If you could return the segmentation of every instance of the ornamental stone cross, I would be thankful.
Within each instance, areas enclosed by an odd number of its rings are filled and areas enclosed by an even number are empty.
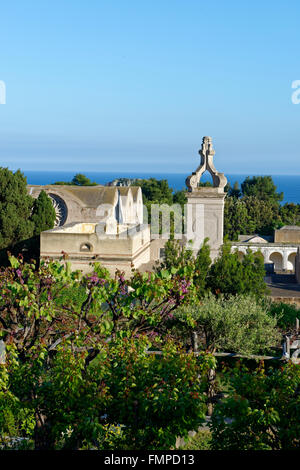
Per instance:
[[[215,150],[213,149],[212,138],[207,136],[203,137],[202,146],[199,152],[201,159],[200,165],[192,175],[188,176],[186,180],[186,184],[188,188],[191,192],[198,190],[200,180],[202,176],[206,170],[211,174],[213,181],[213,187],[224,191],[224,187],[226,186],[227,180],[223,173],[218,172],[215,167],[213,163],[213,158],[215,154]]]

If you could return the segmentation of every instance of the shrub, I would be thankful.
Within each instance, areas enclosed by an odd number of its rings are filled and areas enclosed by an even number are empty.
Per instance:
[[[214,359],[207,355],[197,359],[191,354],[187,355],[170,340],[162,346],[162,357],[147,354],[147,349],[151,344],[146,336],[130,338],[126,335],[121,335],[113,342],[98,345],[101,352],[96,361],[87,367],[85,360],[88,353],[84,349],[84,339],[79,336],[75,339],[63,341],[53,354],[42,345],[27,351],[27,361],[19,363],[16,348],[12,346],[15,360],[11,361],[11,351],[8,355],[5,382],[0,389],[0,406],[1,412],[0,427],[1,435],[32,438],[36,449],[168,449],[175,444],[177,435],[187,436],[188,431],[199,426],[205,417],[204,388],[207,368],[214,364]]]
[[[265,351],[276,344],[281,337],[276,328],[276,318],[269,316],[267,311],[258,303],[254,297],[239,295],[226,298],[222,296],[218,298],[212,295],[208,295],[199,304],[183,306],[177,309],[175,316],[183,323],[187,326],[186,334],[194,321],[194,331],[198,334],[200,341],[200,346],[206,350],[217,351],[227,351],[245,354],[252,354]]]
[[[222,293],[227,295],[242,294],[252,294],[257,297],[261,297],[267,293],[267,287],[264,281],[265,273],[264,263],[262,258],[254,254],[249,249],[242,261],[239,260],[237,252],[231,254],[231,245],[228,243],[224,243],[220,256],[219,256],[211,267],[208,276],[207,285],[213,293],[218,294]]]
[[[271,368],[266,372],[263,363],[254,371],[250,371],[243,366],[237,368],[230,372],[232,389],[230,395],[217,404],[214,411],[211,424],[212,436],[212,448],[216,450],[299,450],[300,444],[300,396],[299,392],[300,382],[300,367],[290,363],[278,369]]]
[[[297,308],[296,305],[288,304],[281,302],[267,302],[267,306],[270,316],[278,318],[278,326],[284,330],[294,328],[296,323],[297,317],[300,321],[300,309]]]

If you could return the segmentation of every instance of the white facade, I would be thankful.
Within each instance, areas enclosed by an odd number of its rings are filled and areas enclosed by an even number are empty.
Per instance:
[[[280,271],[295,272],[295,261],[298,248],[298,245],[287,244],[265,243],[232,243],[232,251],[237,251],[241,257],[246,254],[248,249],[250,248],[252,252],[261,252],[264,259],[264,263],[267,264],[274,265],[274,271]]]

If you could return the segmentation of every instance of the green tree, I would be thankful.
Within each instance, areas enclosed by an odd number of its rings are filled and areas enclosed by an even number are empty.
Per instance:
[[[254,227],[254,233],[258,233],[262,234],[269,235],[273,234],[274,230],[280,223],[279,209],[279,205],[271,199],[261,199],[255,196],[247,196],[242,199],[246,207],[249,219],[251,222],[251,227]]]
[[[242,193],[241,192],[241,188],[240,190],[239,183],[237,182],[235,182],[233,188],[230,187],[228,190],[228,196],[230,196],[234,198],[240,198]]]
[[[206,238],[195,257],[193,253],[192,245],[188,248],[177,240],[168,240],[165,245],[165,252],[163,261],[160,262],[156,268],[156,272],[160,272],[164,268],[176,276],[180,275],[184,279],[186,279],[193,284],[197,297],[201,298],[204,294],[206,290],[206,280],[211,262],[210,253],[210,248],[208,242],[208,238]]]
[[[77,173],[70,182],[60,181],[53,183],[54,185],[58,185],[85,186],[95,186],[98,184],[95,182],[91,182],[91,180],[83,174]]]
[[[176,191],[173,196],[173,203],[176,203],[180,204],[182,208],[183,208],[186,203],[187,203],[186,192],[187,191],[181,190],[180,191]]]
[[[91,180],[83,174],[77,173],[73,178],[71,183],[74,185],[79,186],[94,186],[98,184],[94,182],[91,182]]]
[[[158,272],[162,269],[166,269],[170,271],[172,269],[178,269],[184,266],[193,260],[193,254],[192,249],[186,248],[186,246],[182,244],[179,240],[170,239],[165,243],[164,248],[164,256],[162,261],[158,265],[156,269]]]
[[[20,355],[19,360],[24,356],[27,349],[37,345],[41,342],[50,350],[55,342],[61,343],[63,337],[73,336],[75,332],[84,330],[87,336],[86,344],[90,351],[89,359],[97,356],[97,348],[92,347],[95,338],[105,341],[109,335],[113,339],[121,329],[130,332],[129,334],[152,333],[154,328],[163,335],[172,319],[172,311],[182,304],[194,297],[195,287],[185,274],[190,268],[185,266],[173,275],[165,268],[156,273],[142,273],[135,271],[130,279],[126,280],[123,273],[117,271],[115,277],[111,278],[108,271],[95,264],[94,273],[83,276],[78,272],[71,272],[68,264],[66,269],[58,262],[41,263],[38,269],[31,263],[25,263],[20,259],[10,257],[11,266],[0,271],[0,324],[3,328],[0,333],[5,342],[11,342],[15,344]]]
[[[264,200],[254,196],[246,196],[241,199],[234,197],[228,196],[225,201],[224,212],[224,235],[228,237],[231,240],[237,240],[239,234],[253,234],[258,233],[268,235],[273,235],[274,229],[282,225],[280,213],[280,208],[278,204],[271,200]]]
[[[195,259],[195,271],[193,277],[193,283],[197,290],[197,294],[198,298],[203,297],[207,289],[207,278],[211,264],[210,247],[208,243],[210,239],[205,238],[203,243],[199,250]]]
[[[176,346],[174,342],[169,340],[161,346],[163,354],[158,358],[145,352],[145,338],[138,341],[133,339],[120,341],[110,357],[111,373],[103,377],[112,395],[112,400],[108,412],[109,419],[116,425],[120,423],[124,425],[123,432],[127,442],[127,448],[139,450],[146,449],[169,449],[175,446],[176,436],[186,437],[188,432],[192,429],[196,429],[204,419],[206,407],[204,393],[206,386],[206,375],[208,367],[215,367],[215,359],[209,355],[201,355],[198,361],[192,353],[188,354]]]
[[[267,201],[271,201],[274,203],[278,203],[283,200],[283,193],[278,193],[276,190],[277,188],[273,181],[271,176],[254,176],[251,178],[247,177],[241,185],[242,192],[244,196],[253,196],[259,199]]]
[[[225,200],[224,213],[224,236],[229,238],[231,240],[238,240],[238,236],[241,234],[248,234],[255,233],[255,224],[250,217],[245,202],[235,197],[227,196]]]
[[[300,309],[294,304],[290,304],[282,302],[273,301],[269,298],[263,300],[264,307],[268,309],[269,315],[277,318],[277,323],[281,330],[285,334],[290,334],[295,328],[297,319],[300,319]]]
[[[221,253],[211,267],[208,276],[207,285],[215,295],[220,293],[228,295],[243,294],[253,294],[259,297],[264,295],[267,291],[267,287],[264,281],[265,272],[264,263],[262,257],[248,250],[242,261],[240,261],[237,252],[232,253],[230,243],[226,242],[222,247]]]
[[[0,168],[0,249],[12,247],[16,243],[29,238],[32,237],[34,230],[34,224],[30,218],[32,208],[34,199],[28,194],[26,177],[18,170],[14,173],[6,168]]]
[[[189,328],[189,323],[191,318],[195,321],[194,331],[197,333],[199,341],[199,348],[212,352],[221,351],[226,351],[248,355],[266,352],[271,347],[277,344],[281,337],[276,328],[277,322],[276,316],[271,317],[268,312],[267,308],[258,303],[254,297],[242,294],[226,297],[222,296],[216,297],[211,294],[205,297],[197,304],[180,307],[176,310],[175,315],[183,322],[188,319],[186,323]]]
[[[32,212],[31,219],[34,224],[34,235],[39,235],[43,231],[53,228],[56,217],[56,213],[50,198],[47,195],[43,189],[39,195],[37,199],[35,199]]]
[[[21,437],[33,440],[35,450],[72,449],[168,449],[175,444],[177,435],[187,436],[189,430],[198,427],[205,419],[205,397],[203,392],[206,386],[206,368],[215,366],[215,359],[207,353],[196,359],[193,354],[188,354],[169,339],[162,346],[156,336],[154,343],[161,346],[163,354],[158,358],[145,352],[153,343],[144,335],[137,337],[120,336],[106,344],[96,343],[100,350],[99,360],[86,366],[86,358],[85,337],[79,335],[58,345],[54,354],[48,351],[42,343],[26,351],[26,362],[19,363],[15,348],[9,347],[7,353],[7,362],[0,372],[0,441],[2,445],[10,446],[11,438]]]
[[[0,386],[0,408],[8,418],[1,425],[0,434],[10,427],[11,435],[34,438],[36,449],[69,448],[108,448],[106,425],[110,428],[122,426],[125,443],[130,439],[140,448],[174,446],[177,434],[185,435],[193,427],[200,424],[204,411],[203,382],[207,368],[213,368],[214,359],[204,356],[200,363],[193,355],[186,356],[174,342],[168,341],[168,332],[173,322],[172,311],[192,298],[194,290],[192,284],[178,274],[173,276],[166,269],[156,273],[135,273],[127,282],[120,272],[112,279],[104,268],[95,265],[95,272],[84,276],[78,272],[72,272],[57,262],[41,263],[39,268],[11,257],[11,267],[0,270],[0,337],[16,357],[5,371],[9,376],[3,385],[3,394]],[[163,360],[156,361],[155,357],[146,354],[146,348],[163,349]],[[20,418],[28,416],[27,424]]]
[[[280,207],[279,214],[280,212],[280,217],[282,225],[300,225],[300,204],[288,203],[286,203]]]
[[[143,200],[145,204],[150,203],[167,204],[171,205],[173,202],[173,192],[172,188],[170,188],[167,180],[158,180],[154,178],[148,179],[139,179],[135,180],[134,185],[141,187],[143,194]]]
[[[216,406],[213,413],[211,426],[212,434],[212,449],[219,450],[300,450],[300,396],[299,392],[300,382],[300,366],[290,363],[279,368],[271,368],[265,370],[263,363],[255,370],[251,370],[238,364],[236,368],[227,372],[231,383],[228,397],[220,401]]]

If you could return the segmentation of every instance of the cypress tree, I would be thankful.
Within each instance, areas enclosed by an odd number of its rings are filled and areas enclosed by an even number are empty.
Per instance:
[[[56,217],[56,214],[50,198],[47,195],[43,189],[36,200],[34,201],[32,214],[31,219],[34,225],[34,236],[39,235],[42,231],[47,230],[53,228]]]
[[[7,168],[0,168],[0,249],[8,248],[23,240],[32,237],[34,230],[34,224],[30,217],[34,199],[27,193],[27,181],[22,172],[18,170],[14,173]]]

